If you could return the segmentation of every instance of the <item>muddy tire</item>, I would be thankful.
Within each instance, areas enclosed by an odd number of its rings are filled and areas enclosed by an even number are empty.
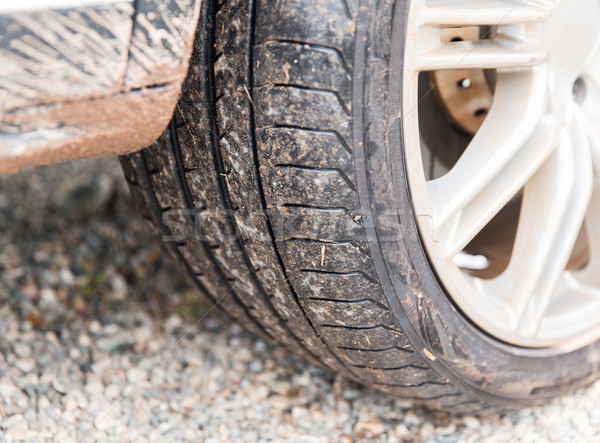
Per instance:
[[[400,67],[390,51],[402,51],[408,2],[366,1],[361,9],[357,0],[296,0],[269,2],[261,0],[204,1],[192,62],[173,120],[160,139],[146,150],[121,159],[134,196],[202,292],[253,333],[362,384],[436,408],[461,413],[494,412],[515,406],[540,402],[592,380],[596,372],[590,346],[571,353],[525,349],[503,343],[480,330],[461,314],[441,287],[422,248],[406,182],[400,137],[389,124],[389,101],[395,99],[387,83]]]

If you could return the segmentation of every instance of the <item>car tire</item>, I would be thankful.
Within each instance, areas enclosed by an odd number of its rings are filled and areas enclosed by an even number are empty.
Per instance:
[[[455,305],[440,282],[424,248],[413,207],[406,172],[401,125],[393,126],[395,105],[399,100],[409,1],[301,0],[270,2],[263,0],[204,1],[191,64],[173,120],[158,141],[143,151],[121,158],[133,195],[145,216],[152,221],[200,290],[249,331],[352,380],[432,408],[460,413],[497,412],[518,406],[540,403],[595,380],[598,370],[598,343],[575,349],[521,347],[498,340],[478,327]]]

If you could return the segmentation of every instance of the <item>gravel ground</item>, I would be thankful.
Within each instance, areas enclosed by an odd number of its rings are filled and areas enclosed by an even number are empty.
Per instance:
[[[458,417],[411,408],[410,402],[368,390],[300,360],[244,332],[198,296],[147,229],[144,221],[136,212],[115,159],[76,162],[28,170],[16,175],[0,177],[0,438],[6,441],[215,441],[336,441],[537,442],[600,441],[600,383],[538,408],[525,409],[510,416]]]

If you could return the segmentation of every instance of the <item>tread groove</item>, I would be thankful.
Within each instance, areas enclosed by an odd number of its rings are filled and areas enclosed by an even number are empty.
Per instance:
[[[275,124],[263,126],[258,128],[259,130],[270,129],[292,129],[299,130],[316,133],[330,133],[336,135],[348,153],[352,154],[352,150],[340,132],[332,129],[313,128],[300,125],[283,124],[279,123],[280,124]]]
[[[366,249],[354,239],[336,240],[338,241],[329,240],[315,239],[303,237],[285,237],[284,240],[287,241],[294,241],[300,243],[315,244],[319,244],[325,246],[339,246],[350,245],[356,247],[363,254],[367,254]],[[330,270],[325,272],[328,274],[331,274]],[[345,275],[350,273],[346,272]]]
[[[351,115],[350,111],[347,105],[344,101],[339,92],[335,90],[323,88],[311,87],[303,85],[291,83],[263,83],[255,86],[256,87],[273,87],[290,88],[299,89],[307,91],[311,91],[316,92],[333,94],[337,99],[340,105],[343,109],[347,116]]]
[[[345,172],[339,168],[330,167],[328,168],[317,167],[307,166],[303,166],[292,164],[279,163],[273,165],[273,167],[282,168],[287,168],[301,170],[313,171],[320,172],[333,171],[339,173],[344,180],[353,191],[356,192],[356,188],[355,184],[351,181]]]
[[[322,326],[327,328],[338,329],[347,329],[361,331],[369,331],[379,329],[383,329],[402,334],[402,332],[389,326],[381,324],[376,325],[367,327],[353,327],[341,325],[323,324]]]
[[[327,302],[335,302],[336,304],[347,305],[357,304],[370,303],[382,309],[387,311],[387,307],[381,303],[375,300],[368,298],[359,299],[353,300],[346,300],[334,299],[314,297],[306,297],[306,300],[314,301]]]
[[[358,368],[370,370],[385,371],[392,371],[403,370],[409,368],[425,371],[431,371],[431,368],[427,367],[410,364],[409,364],[398,367],[386,368],[376,367],[364,365],[352,365],[353,367]]]
[[[285,39],[279,38],[277,39],[269,39],[256,43],[255,42],[255,46],[267,45],[275,43],[288,43],[317,48],[322,48],[334,51],[339,55],[344,64],[344,68],[348,74],[352,74],[352,71],[349,66],[347,59],[344,55],[340,49],[334,46],[330,46],[313,42],[294,39]]]
[[[431,385],[436,386],[446,386],[450,384],[446,382],[446,383],[434,381],[424,381],[426,382],[422,382],[415,384],[404,385],[400,384],[378,383],[372,383],[375,385],[380,386],[384,386],[400,388],[418,388],[423,386],[427,386]]]
[[[344,7],[345,12],[348,18],[351,19],[353,18],[351,13],[350,8],[347,2],[347,0],[340,0],[342,3]]]
[[[415,353],[415,351],[411,349],[407,349],[396,346],[378,349],[360,348],[347,347],[343,346],[338,346],[338,349],[351,351],[355,351],[378,352],[384,352],[392,350],[397,350],[401,352],[410,353]]]
[[[342,276],[355,275],[357,274],[361,276],[372,283],[377,284],[377,281],[373,279],[374,278],[360,270],[356,270],[344,272],[324,271],[311,269],[301,268],[296,270],[296,271],[300,272],[304,272],[317,273],[329,275],[338,275]]]
[[[330,211],[343,210],[347,214],[353,217],[355,216],[348,208],[341,206],[322,206],[303,204],[287,203],[283,203],[278,207],[287,208],[315,209],[317,210]]]
[[[326,246],[332,246],[351,245],[359,249],[362,254],[367,254],[365,247],[359,244],[356,240],[352,239],[330,240],[314,238],[307,237],[289,236],[285,236],[282,240],[286,241],[290,241],[320,244]],[[351,272],[349,273],[341,273],[344,274],[352,274]],[[326,273],[331,274],[328,270]]]

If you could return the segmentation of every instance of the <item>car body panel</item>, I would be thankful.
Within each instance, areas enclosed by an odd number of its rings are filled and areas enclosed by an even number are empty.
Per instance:
[[[140,0],[134,1],[92,0],[73,1],[69,0],[27,0],[18,5],[0,5],[0,173],[15,171],[24,167],[78,158],[122,154],[146,147],[158,137],[170,120],[188,67],[201,0]]]

